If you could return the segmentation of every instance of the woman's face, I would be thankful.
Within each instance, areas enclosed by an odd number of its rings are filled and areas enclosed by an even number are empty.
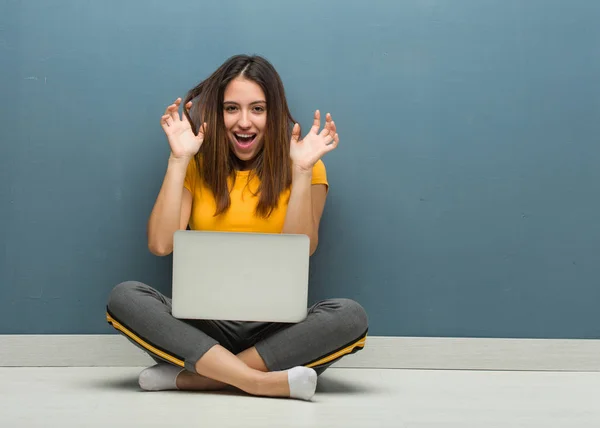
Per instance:
[[[229,83],[225,90],[223,104],[224,123],[232,150],[241,161],[248,161],[253,159],[261,148],[264,142],[264,135],[266,127],[267,112],[266,97],[261,87],[256,83],[243,77],[238,77]]]

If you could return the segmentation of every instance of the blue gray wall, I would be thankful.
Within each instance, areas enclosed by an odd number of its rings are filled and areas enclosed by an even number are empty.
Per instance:
[[[270,59],[281,72],[294,113],[306,129],[313,110],[332,111],[342,137],[339,149],[325,158],[332,189],[323,221],[321,243],[311,267],[311,300],[341,295],[359,300],[369,312],[372,335],[574,338],[600,337],[600,25],[599,1],[516,0],[300,1],[116,1],[4,2],[0,8],[0,333],[113,333],[104,320],[104,307],[109,290],[120,281],[137,278],[170,294],[170,258],[158,259],[147,252],[144,229],[164,172],[169,149],[158,122],[165,106],[203,78],[229,56],[238,53],[261,53]]]

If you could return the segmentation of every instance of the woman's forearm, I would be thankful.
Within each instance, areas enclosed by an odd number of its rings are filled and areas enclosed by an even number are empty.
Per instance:
[[[182,197],[182,193],[188,160],[183,158],[183,160],[170,158],[165,177],[148,222],[148,245],[151,251],[157,255],[165,255],[171,252],[173,242],[173,233],[180,228]]]
[[[310,254],[312,255],[316,249],[318,242],[318,235],[315,229],[315,223],[311,197],[312,177],[312,171],[305,172],[294,169],[292,176],[292,184],[291,193],[283,228],[282,233],[295,234],[306,234],[310,239]]]

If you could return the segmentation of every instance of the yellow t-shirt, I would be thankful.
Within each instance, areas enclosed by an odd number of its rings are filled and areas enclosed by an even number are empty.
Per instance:
[[[189,225],[192,230],[271,233],[282,233],[290,193],[290,189],[284,191],[280,196],[280,202],[268,218],[257,217],[254,212],[259,199],[258,195],[254,196],[260,182],[259,178],[254,176],[248,185],[248,177],[250,171],[238,171],[234,187],[230,194],[231,202],[229,210],[215,217],[216,203],[211,190],[202,183],[199,177],[194,159],[193,158],[188,167],[184,183],[184,187],[191,192],[193,199]],[[313,168],[312,184],[323,184],[328,187],[325,164],[320,159]]]

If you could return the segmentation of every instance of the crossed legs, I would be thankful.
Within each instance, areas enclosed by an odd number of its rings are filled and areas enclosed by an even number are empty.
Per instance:
[[[299,324],[236,323],[221,321],[209,321],[189,322],[174,318],[170,312],[170,300],[152,288],[142,283],[129,281],[118,285],[112,290],[107,309],[107,319],[110,324],[157,360],[177,368],[174,385],[181,390],[216,390],[231,385],[253,395],[304,398],[313,394],[308,391],[312,384],[316,385],[316,375],[343,356],[362,349],[365,343],[367,328],[367,318],[362,307],[355,302],[345,299],[326,300],[311,307],[307,319]],[[245,329],[248,324],[254,327],[250,334],[250,346],[239,352],[235,352],[239,344],[239,329]]]

